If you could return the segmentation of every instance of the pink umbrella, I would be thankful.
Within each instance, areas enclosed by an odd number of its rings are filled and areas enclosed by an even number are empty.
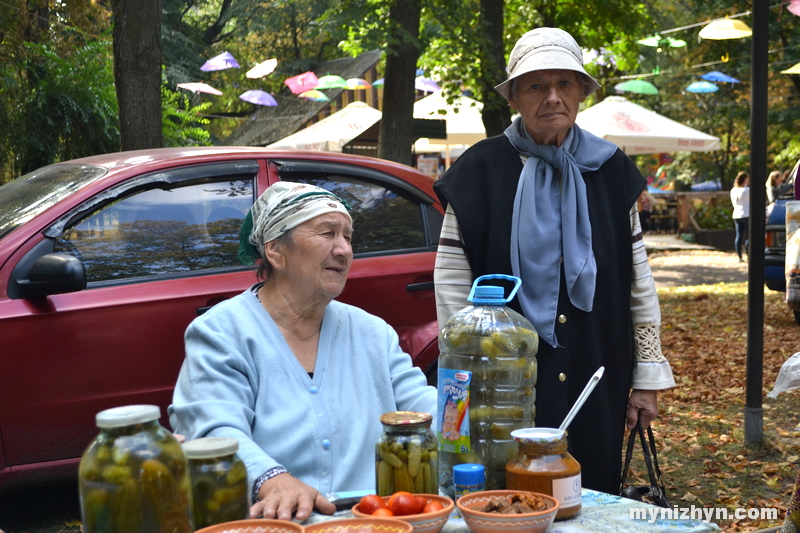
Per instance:
[[[190,91],[194,93],[200,92],[212,94],[217,95],[223,95],[222,91],[220,91],[207,84],[200,82],[196,82],[192,83],[180,83],[176,86]]]
[[[285,83],[295,95],[314,88],[318,85],[318,77],[312,72],[309,71],[285,80]]]
[[[229,68],[239,68],[240,66],[230,52],[225,52],[208,60],[201,66],[200,70],[205,71],[212,71],[221,70]]]
[[[274,71],[278,63],[276,59],[268,59],[249,70],[246,74],[246,78],[260,78]]]
[[[415,78],[415,89],[427,92],[434,92],[440,90],[440,87],[431,79],[420,76],[420,77]]]
[[[240,94],[240,99],[255,104],[265,106],[276,106],[278,105],[275,99],[267,92],[260,90],[250,90]]]

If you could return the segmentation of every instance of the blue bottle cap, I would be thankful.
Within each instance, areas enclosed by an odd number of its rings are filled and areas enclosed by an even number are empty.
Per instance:
[[[476,464],[464,463],[466,464],[455,465],[453,468],[453,479],[455,485],[470,486],[484,484],[485,478],[484,465]]]

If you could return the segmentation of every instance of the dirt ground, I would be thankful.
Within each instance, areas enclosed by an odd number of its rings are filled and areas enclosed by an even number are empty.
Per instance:
[[[0,532],[11,533],[75,533],[81,531],[80,516],[76,484],[69,483],[60,485],[26,490],[0,495]],[[669,251],[653,251],[649,258],[657,288],[747,281],[747,263],[738,263],[738,257],[732,252],[724,252],[708,250],[671,250]]]

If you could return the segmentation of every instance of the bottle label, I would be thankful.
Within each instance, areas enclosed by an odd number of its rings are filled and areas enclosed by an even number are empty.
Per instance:
[[[440,368],[438,379],[439,388],[438,411],[441,417],[438,434],[441,451],[453,453],[470,453],[469,414],[470,384],[472,373],[467,371]]]
[[[575,476],[552,480],[553,497],[560,502],[560,508],[568,508],[581,504],[581,477],[580,473]]]

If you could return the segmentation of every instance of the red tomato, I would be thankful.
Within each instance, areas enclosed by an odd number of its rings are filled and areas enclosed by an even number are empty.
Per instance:
[[[409,495],[412,493],[405,491],[398,491],[391,495],[388,501],[387,505],[389,509],[391,509],[394,502],[400,495]]]
[[[416,496],[416,497],[418,504],[418,508],[417,513],[422,513],[425,506],[428,502],[429,501],[425,498],[421,496]]]
[[[358,505],[358,510],[363,513],[373,515],[375,511],[381,508],[386,508],[387,506],[386,502],[379,496],[374,494],[370,495],[367,495],[361,498]]]
[[[385,517],[391,517],[395,516],[393,512],[387,508],[379,508],[372,513],[372,516]]]
[[[426,504],[422,512],[425,513],[429,513],[438,511],[444,509],[444,507],[442,503],[436,500],[432,500]]]
[[[397,516],[403,516],[417,514],[420,512],[419,503],[414,495],[410,494],[400,494],[388,508]]]

